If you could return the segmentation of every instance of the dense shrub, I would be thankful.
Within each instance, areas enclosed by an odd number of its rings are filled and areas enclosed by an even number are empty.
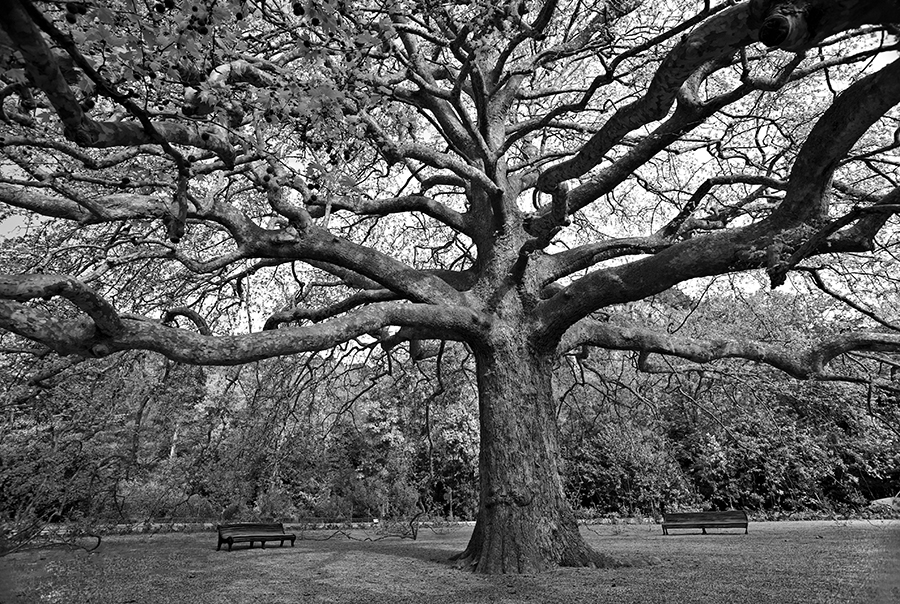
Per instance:
[[[423,388],[422,375],[433,375],[435,361],[421,361],[416,373],[398,371],[389,380],[373,381],[371,368],[346,368],[339,361],[308,363],[302,380],[280,359],[238,370],[187,371],[147,355],[86,362],[61,379],[57,386],[20,399],[0,424],[0,512],[5,538],[22,541],[56,521],[87,527],[88,523],[160,521],[375,517],[401,520],[419,515],[473,520],[478,510],[478,411],[466,358],[456,358],[459,369],[437,389]],[[766,518],[782,515],[871,514],[866,502],[900,491],[900,456],[897,435],[881,417],[889,408],[878,401],[859,400],[859,390],[840,385],[798,384],[773,372],[757,372],[738,377],[685,374],[667,378],[622,372],[628,357],[611,353],[585,360],[583,375],[562,366],[557,379],[561,403],[558,417],[567,494],[580,516],[657,515],[664,509],[745,507]],[[317,403],[301,406],[305,395]]]
[[[593,509],[602,512],[659,514],[663,507],[680,507],[694,503],[692,485],[670,453],[671,443],[651,430],[628,423],[624,424],[610,422],[599,426],[574,443],[568,443],[566,474],[568,490],[577,507]]]

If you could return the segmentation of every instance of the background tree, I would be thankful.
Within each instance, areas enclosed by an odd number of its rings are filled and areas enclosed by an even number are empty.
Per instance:
[[[637,352],[645,370],[662,354],[702,364],[733,357],[768,364],[799,379],[840,380],[891,387],[890,380],[834,360],[855,351],[890,355],[900,344],[894,324],[830,281],[825,269],[846,255],[863,254],[866,276],[879,285],[889,279],[896,232],[891,221],[900,193],[894,176],[900,67],[896,57],[898,2],[757,0],[720,6],[678,1],[641,11],[641,2],[357,2],[336,0],[284,3],[220,0],[152,4],[3,0],[3,155],[0,189],[7,225],[24,225],[22,235],[3,240],[9,271],[0,277],[0,327],[63,355],[104,356],[131,349],[152,350],[182,364],[233,365],[356,342],[360,350],[387,352],[407,342],[412,359],[432,355],[439,342],[462,341],[475,357],[480,419],[479,508],[471,543],[458,559],[480,572],[533,572],[550,566],[607,563],[583,543],[563,490],[551,373],[558,356],[594,347]],[[807,275],[818,289],[841,296],[867,317],[862,329],[792,342],[775,330],[759,341],[734,330],[719,337],[674,334],[630,307],[679,284],[698,289],[716,275],[763,270],[773,287],[788,283],[802,292]]]

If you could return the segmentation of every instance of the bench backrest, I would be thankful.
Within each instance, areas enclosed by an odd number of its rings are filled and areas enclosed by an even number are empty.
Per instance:
[[[728,510],[726,511],[688,512],[670,513],[664,514],[664,521],[669,522],[721,522],[734,521],[745,522],[749,519],[745,510]]]
[[[284,533],[284,528],[283,523],[229,523],[218,525],[217,528],[220,534],[225,533],[260,532],[265,533]]]

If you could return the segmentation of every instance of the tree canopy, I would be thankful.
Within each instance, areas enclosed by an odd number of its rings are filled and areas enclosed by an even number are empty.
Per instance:
[[[2,0],[1,60],[0,217],[5,230],[0,273],[0,328],[33,343],[4,337],[8,352],[99,357],[134,349],[154,351],[185,364],[228,365],[346,345],[362,354],[406,348],[412,360],[442,355],[447,342],[461,342],[475,355],[480,417],[480,500],[475,533],[459,561],[481,572],[529,572],[550,566],[606,563],[581,540],[561,485],[552,371],[561,355],[589,358],[593,349],[631,351],[640,369],[682,371],[727,359],[764,363],[799,379],[839,380],[892,390],[895,382],[878,367],[896,367],[900,335],[890,309],[896,285],[900,72],[897,0],[751,0],[747,2],[534,1],[318,0],[283,2],[225,0],[138,2]],[[835,322],[793,337],[776,326],[754,338],[736,329],[702,333],[641,311],[640,302],[669,295],[673,307],[691,307],[712,287],[745,297],[764,282],[801,296],[830,295],[861,319],[846,330]]]

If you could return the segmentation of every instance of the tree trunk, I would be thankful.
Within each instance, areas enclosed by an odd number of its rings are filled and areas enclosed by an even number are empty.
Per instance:
[[[611,565],[612,560],[591,550],[580,535],[574,514],[565,498],[560,473],[560,449],[551,388],[552,358],[538,354],[522,341],[521,334],[511,334],[505,342],[476,351],[481,425],[479,513],[473,534],[466,550],[456,557],[461,565],[480,573],[535,573],[559,566]]]

